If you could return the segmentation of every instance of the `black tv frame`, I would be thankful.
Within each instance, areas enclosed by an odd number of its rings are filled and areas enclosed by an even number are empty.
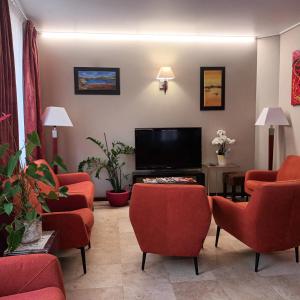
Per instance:
[[[171,171],[182,170],[198,170],[202,168],[202,127],[197,127],[193,126],[195,127],[163,127],[143,128],[135,128],[135,143],[136,141],[136,132],[139,130],[155,130],[159,129],[159,130],[178,129],[200,129],[201,146],[200,149],[199,153],[200,157],[200,165],[197,167],[188,167],[188,166],[184,168],[175,168],[171,167],[165,168],[161,167],[163,168],[137,168],[137,164],[135,159],[135,163],[136,169],[138,171],[147,171],[145,170],[154,171],[160,171],[167,170]]]

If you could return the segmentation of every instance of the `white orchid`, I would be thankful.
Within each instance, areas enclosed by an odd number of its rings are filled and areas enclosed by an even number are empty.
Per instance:
[[[236,142],[236,140],[234,139],[228,138],[226,135],[226,131],[221,129],[218,130],[217,131],[217,136],[212,140],[212,144],[214,145],[218,145],[219,147],[219,149],[215,152],[219,155],[224,155],[231,150],[225,146]]]

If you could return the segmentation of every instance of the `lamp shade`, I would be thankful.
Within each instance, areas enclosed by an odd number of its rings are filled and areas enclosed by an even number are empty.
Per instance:
[[[43,116],[43,125],[46,126],[59,126],[72,127],[73,125],[65,109],[66,108],[60,107],[51,106],[46,108],[44,113]]]
[[[267,107],[263,109],[256,122],[255,125],[259,126],[270,125],[289,125],[289,123],[284,113],[280,107]]]
[[[167,66],[168,67],[161,67],[158,73],[157,78],[159,80],[170,80],[175,78],[175,75],[171,67]]]

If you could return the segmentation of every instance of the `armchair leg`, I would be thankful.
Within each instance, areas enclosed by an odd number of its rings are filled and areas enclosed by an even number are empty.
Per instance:
[[[218,243],[220,234],[220,230],[221,230],[220,226],[217,226],[216,238],[215,243],[215,247],[218,247]]]
[[[80,248],[81,252],[81,254],[83,269],[85,275],[87,271],[86,270],[86,261],[85,252],[85,248],[83,247]]]
[[[91,242],[89,242],[88,247],[88,249],[91,249]]]
[[[296,262],[299,263],[299,246],[295,247],[295,252]]]
[[[196,275],[199,275],[198,266],[198,257],[194,257],[193,259],[194,261],[195,271]]]
[[[142,271],[144,271],[146,258],[147,253],[145,252],[143,252],[142,261]]]
[[[260,253],[256,253],[255,264],[255,272],[258,272],[259,261],[260,257]]]

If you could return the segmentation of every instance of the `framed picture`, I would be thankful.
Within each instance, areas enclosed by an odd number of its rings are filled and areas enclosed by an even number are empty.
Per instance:
[[[225,110],[225,67],[201,67],[200,70],[200,110]]]
[[[298,50],[293,52],[292,71],[292,87],[291,92],[292,90],[291,99],[291,103],[293,106],[300,105],[300,50]]]
[[[96,95],[120,95],[120,69],[118,68],[79,67],[78,67],[74,67],[74,76],[75,90],[75,94]]]

